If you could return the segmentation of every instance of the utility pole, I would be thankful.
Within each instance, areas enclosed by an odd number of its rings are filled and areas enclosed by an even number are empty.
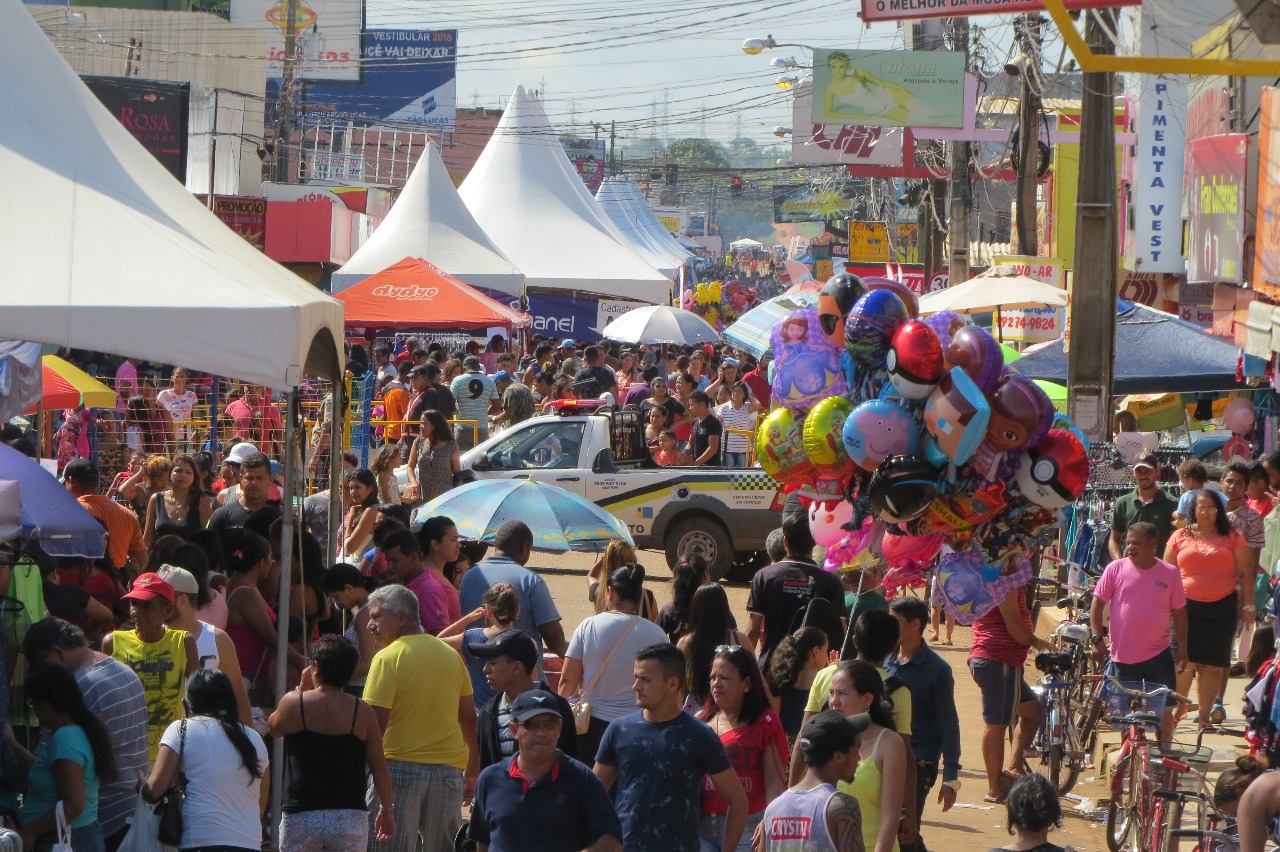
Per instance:
[[[1017,164],[1017,233],[1019,254],[1032,257],[1038,254],[1036,226],[1036,202],[1038,179],[1040,106],[1039,75],[1040,54],[1039,49],[1039,17],[1032,12],[1023,17],[1019,40],[1022,45],[1022,55],[1026,59],[1020,70],[1019,129],[1019,160]]]
[[[277,182],[290,183],[290,159],[288,155],[288,145],[293,116],[293,84],[296,73],[297,17],[299,0],[289,0],[285,5],[286,21],[284,51],[281,85],[277,107],[278,120],[275,143],[276,147],[275,158]]]
[[[951,142],[948,235],[950,246],[949,271],[949,285],[955,285],[970,279],[970,215],[972,207],[972,185],[970,171],[971,149],[969,141],[958,141]],[[965,54],[966,71],[969,65],[969,23],[966,17],[952,18],[952,49]]]
[[[610,143],[608,159],[609,159],[609,169],[610,175],[616,174],[615,148],[616,142],[616,130],[615,121],[611,120],[610,125]]]
[[[1114,368],[1117,292],[1117,223],[1115,217],[1116,186],[1114,108],[1114,74],[1094,71],[1083,75],[1078,196],[1076,216],[1076,241],[1070,309],[1068,375],[1070,417],[1094,441],[1111,440],[1112,382]],[[1110,10],[1093,10],[1087,13],[1085,39],[1094,54],[1114,54],[1115,48],[1106,31],[1115,28],[1115,14]]]

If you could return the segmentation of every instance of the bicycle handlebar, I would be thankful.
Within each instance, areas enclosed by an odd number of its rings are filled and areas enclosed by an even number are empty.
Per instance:
[[[1139,698],[1147,700],[1163,696],[1170,697],[1180,703],[1192,703],[1189,699],[1177,693],[1165,686],[1160,685],[1146,691],[1125,686],[1123,682],[1114,676],[1109,675],[1105,677],[1109,683],[1125,694],[1133,698]]]

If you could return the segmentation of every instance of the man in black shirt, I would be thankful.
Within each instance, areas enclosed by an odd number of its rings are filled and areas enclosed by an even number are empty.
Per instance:
[[[693,420],[689,446],[689,463],[693,465],[713,465],[718,462],[723,430],[723,426],[716,416],[710,412],[710,398],[705,392],[695,391],[689,395],[689,405]]]
[[[753,578],[747,604],[750,620],[747,636],[765,661],[782,638],[789,634],[797,613],[806,608],[811,600],[818,598],[828,601],[835,612],[843,612],[844,596],[842,584],[835,574],[826,572],[813,561],[812,552],[815,546],[806,515],[793,515],[784,518],[782,527],[787,559],[761,569]],[[829,636],[829,648],[839,648],[844,635]]]
[[[581,399],[599,399],[606,393],[612,393],[616,400],[618,393],[615,374],[602,365],[600,349],[594,345],[586,347],[584,354],[585,366],[575,373],[573,385],[576,396]]]
[[[263,452],[255,452],[246,456],[241,465],[241,475],[237,499],[230,499],[212,513],[207,527],[216,532],[225,541],[242,533],[249,518],[268,505],[271,482],[271,461]]]
[[[421,420],[424,412],[433,409],[439,411],[446,420],[452,419],[456,412],[456,404],[451,392],[447,387],[439,383],[440,373],[439,367],[433,360],[424,365],[413,368],[410,372],[410,387],[413,394],[404,431],[404,443],[402,447],[402,454],[407,461],[408,449],[414,440],[421,432]]]

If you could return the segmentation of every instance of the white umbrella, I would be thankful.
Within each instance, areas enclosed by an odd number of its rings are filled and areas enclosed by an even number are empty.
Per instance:
[[[692,312],[666,305],[657,305],[633,309],[615,319],[604,328],[603,335],[606,339],[628,343],[663,344],[696,344],[719,341],[719,334],[714,327]]]
[[[1067,306],[1067,296],[1064,290],[1022,275],[1012,265],[999,265],[966,282],[924,296],[918,301],[921,315],[937,313],[948,310],[960,313],[973,313],[1003,309],[1017,309]]]

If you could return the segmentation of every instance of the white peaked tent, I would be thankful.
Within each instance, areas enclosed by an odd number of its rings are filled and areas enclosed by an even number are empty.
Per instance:
[[[634,210],[646,229],[660,246],[666,247],[675,252],[682,262],[687,261],[693,258],[684,245],[664,227],[632,176],[626,179],[625,188]]]
[[[670,280],[628,246],[574,173],[558,137],[536,100],[517,86],[496,130],[460,190],[460,195],[479,224],[509,259],[524,273],[528,289],[575,291],[653,303],[666,303],[670,297]]]
[[[0,233],[4,234],[4,284],[0,291],[0,336],[134,356],[283,388],[297,386],[303,374],[335,376],[341,369],[342,305],[260,253],[222,223],[166,171],[98,101],[63,60],[20,2],[0,3],[0,161],[9,188],[0,201]]]
[[[628,183],[619,179],[611,177],[604,180],[594,197],[611,221],[640,254],[650,260],[664,274],[671,275],[682,266],[688,255],[682,248],[677,252],[674,245],[663,245],[648,228],[627,189]]]
[[[460,198],[435,145],[428,145],[386,218],[372,236],[332,278],[332,291],[337,293],[410,257],[420,258],[474,287],[518,297],[524,292],[524,276],[497,247],[476,221]]]

